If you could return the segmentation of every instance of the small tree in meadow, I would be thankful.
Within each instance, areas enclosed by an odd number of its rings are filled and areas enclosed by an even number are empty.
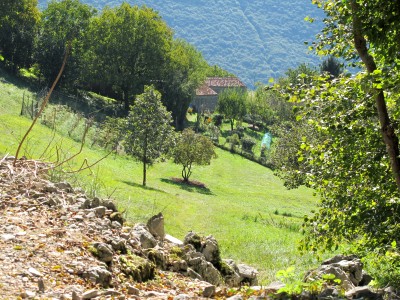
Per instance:
[[[126,152],[139,160],[143,163],[143,186],[146,186],[146,174],[147,166],[152,164],[163,155],[167,154],[174,143],[174,128],[170,125],[172,121],[171,113],[166,110],[161,101],[161,94],[151,86],[146,86],[144,93],[138,96],[128,115],[125,130],[125,137],[124,144]]]
[[[212,158],[216,158],[216,155],[212,141],[208,138],[200,134],[196,134],[193,130],[189,129],[185,129],[182,133],[177,142],[174,152],[174,163],[183,165],[182,175],[184,182],[189,182],[189,178],[192,173],[192,164],[202,165],[206,165],[210,164]]]

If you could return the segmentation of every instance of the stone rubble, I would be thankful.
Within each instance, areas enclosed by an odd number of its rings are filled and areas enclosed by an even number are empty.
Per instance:
[[[67,182],[52,183],[46,179],[45,170],[49,166],[41,162],[26,160],[18,160],[17,165],[13,167],[13,157],[6,157],[0,160],[0,207],[2,215],[0,219],[0,287],[2,299],[18,298],[31,299],[140,299],[144,298],[177,299],[200,299],[213,297],[217,292],[217,286],[226,284],[220,271],[222,262],[217,242],[213,237],[198,237],[201,248],[199,252],[191,245],[165,234],[163,215],[159,214],[151,218],[147,224],[136,224],[132,227],[125,226],[122,215],[112,201],[88,197],[81,189],[75,189]],[[228,285],[240,286],[240,281],[227,280]],[[153,290],[146,290],[146,285],[153,286]],[[167,283],[159,283],[168,278]]]
[[[252,267],[221,258],[217,240],[212,236],[201,237],[193,231],[187,234],[183,242],[165,233],[164,218],[161,213],[153,217],[145,224],[126,225],[122,215],[110,199],[89,198],[81,189],[75,189],[67,182],[52,183],[46,177],[47,164],[23,159],[13,166],[13,156],[0,159],[0,269],[0,299],[70,299],[74,300],[91,299],[205,299],[209,298],[228,299],[290,299],[291,295],[277,292],[285,285],[278,282],[266,287],[259,287],[257,278],[258,272]],[[321,267],[308,273],[304,281],[316,280],[326,274],[333,274],[342,281],[340,286],[328,286],[318,295],[302,294],[296,299],[336,299],[345,297],[349,299],[383,299],[385,293],[396,300],[396,290],[373,291],[367,285],[372,279],[363,271],[361,261],[353,256],[337,256],[323,263]],[[240,294],[242,286],[249,286],[253,292],[252,296]]]

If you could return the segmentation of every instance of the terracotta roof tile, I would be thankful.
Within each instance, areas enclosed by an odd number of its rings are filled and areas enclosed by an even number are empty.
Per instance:
[[[199,96],[208,96],[217,95],[217,93],[206,84],[203,84],[201,87],[196,90],[196,95]]]
[[[208,77],[205,82],[210,87],[245,87],[245,85],[239,78],[235,77]]]

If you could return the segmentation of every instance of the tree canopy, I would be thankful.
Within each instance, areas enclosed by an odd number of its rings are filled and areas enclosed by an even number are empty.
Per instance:
[[[246,91],[239,88],[230,88],[222,91],[218,96],[217,111],[225,116],[225,118],[229,119],[231,124],[231,129],[233,132],[234,120],[241,120],[245,116],[246,112]]]
[[[37,7],[37,0],[22,0],[18,1],[12,0],[2,0],[0,3],[0,52],[7,61],[11,68],[15,71],[19,68],[24,67],[29,67],[33,60],[34,45],[37,28],[40,18],[40,13]]]
[[[188,182],[190,177],[192,173],[192,164],[201,165],[209,165],[213,157],[216,157],[216,155],[212,141],[207,137],[196,133],[190,129],[185,129],[178,138],[177,143],[174,149],[174,162],[183,166],[182,172],[182,176],[185,182]]]
[[[286,89],[292,102],[298,103],[298,118],[318,133],[311,138],[304,133],[298,154],[298,161],[306,167],[295,170],[304,174],[306,183],[320,193],[322,200],[320,209],[312,216],[305,219],[304,230],[306,234],[302,245],[307,249],[317,250],[322,248],[329,249],[338,245],[343,240],[351,243],[356,251],[373,251],[383,253],[387,251],[398,251],[397,242],[400,238],[400,232],[398,224],[398,212],[400,208],[399,191],[399,157],[398,126],[393,120],[398,118],[400,112],[397,103],[399,98],[398,79],[400,12],[397,5],[392,2],[381,2],[369,0],[356,0],[340,1],[332,0],[320,1],[312,1],[324,9],[327,15],[326,26],[319,36],[314,48],[321,55],[334,55],[348,61],[350,65],[357,64],[363,69],[354,76],[344,74],[335,79],[328,76],[306,74],[302,75],[296,84],[288,85]]]
[[[164,71],[162,77],[164,79],[158,82],[159,89],[163,94],[163,101],[169,111],[171,111],[174,119],[174,124],[177,129],[182,130],[184,127],[184,123],[189,105],[192,101],[195,95],[196,89],[202,84],[205,79],[205,71],[209,68],[207,63],[200,52],[184,40],[177,39],[172,42],[171,50],[168,55]]]
[[[52,0],[42,14],[38,39],[38,45],[36,49],[36,60],[40,67],[41,72],[44,76],[47,82],[50,83],[55,79],[60,67],[67,47],[71,47],[71,52],[63,76],[64,86],[69,82],[73,86],[78,79],[82,61],[81,57],[83,52],[82,45],[83,34],[88,28],[90,19],[93,15],[94,11],[90,6],[83,4],[78,0],[68,0],[58,1]]]
[[[136,97],[136,99],[129,113],[124,130],[125,134],[124,143],[125,151],[130,155],[142,162],[143,166],[143,186],[146,186],[146,174],[148,165],[153,164],[156,160],[170,151],[171,147],[174,143],[174,128],[170,125],[172,121],[171,113],[166,110],[161,101],[161,94],[151,86],[146,86],[144,93]]]
[[[86,70],[84,79],[89,88],[102,94],[113,97],[124,102],[125,109],[128,110],[135,95],[142,93],[146,84],[155,84],[162,79],[162,71],[165,65],[172,41],[172,31],[155,11],[150,8],[144,7],[132,6],[124,2],[121,6],[112,8],[106,7],[101,14],[91,19],[90,25],[86,37],[86,49],[85,60]]]

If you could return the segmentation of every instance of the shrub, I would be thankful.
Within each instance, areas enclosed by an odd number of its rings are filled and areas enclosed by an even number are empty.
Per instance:
[[[213,117],[213,119],[214,125],[219,127],[219,125],[220,127],[224,118],[222,114],[215,114]]]
[[[230,145],[230,150],[233,151],[236,147],[236,146],[240,144],[240,140],[238,134],[234,133],[236,134],[230,135],[232,136],[227,137],[226,142],[228,142]]]
[[[255,146],[256,142],[254,139],[247,137],[241,139],[242,149],[243,150],[248,152],[252,152],[253,147]]]
[[[245,130],[243,126],[238,126],[234,132],[235,133],[237,134],[240,139],[244,137],[244,132]]]

